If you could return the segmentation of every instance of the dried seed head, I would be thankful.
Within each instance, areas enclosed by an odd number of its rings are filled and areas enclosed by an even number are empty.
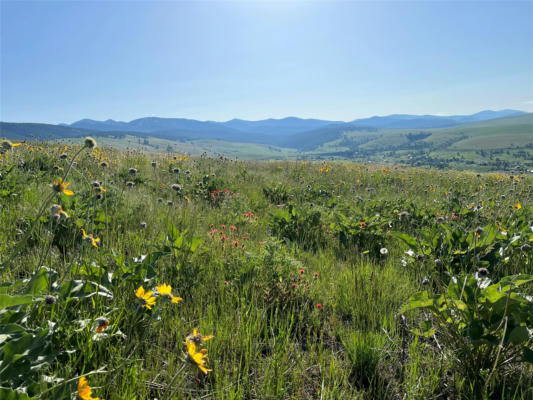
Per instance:
[[[51,305],[52,305],[57,301],[56,297],[55,297],[51,295],[47,295],[45,298],[45,300],[46,304]]]
[[[94,138],[87,136],[84,140],[84,146],[90,149],[94,148],[98,145],[97,144]]]
[[[13,148],[13,144],[10,140],[6,139],[2,141],[1,144],[0,148],[5,151],[11,150]]]

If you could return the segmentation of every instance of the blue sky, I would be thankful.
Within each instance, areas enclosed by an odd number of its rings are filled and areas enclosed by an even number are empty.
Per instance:
[[[395,113],[432,114],[467,114],[486,109],[512,108],[533,112],[533,2],[377,2],[292,1],[204,2],[76,1],[54,2],[45,1],[17,2],[1,1],[1,57],[0,120],[57,123],[75,121],[82,118],[128,120],[144,116],[181,117],[204,120],[253,119],[293,116],[341,120]]]

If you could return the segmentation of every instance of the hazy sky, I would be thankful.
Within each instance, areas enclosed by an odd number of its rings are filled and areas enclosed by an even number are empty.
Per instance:
[[[294,116],[342,120],[395,113],[467,114],[486,109],[512,108],[533,112],[533,2],[413,2],[338,2],[326,1],[279,1],[215,2],[65,1],[1,2],[1,54],[0,121],[71,122],[83,118],[129,120],[144,116],[181,117],[204,120],[253,119]]]

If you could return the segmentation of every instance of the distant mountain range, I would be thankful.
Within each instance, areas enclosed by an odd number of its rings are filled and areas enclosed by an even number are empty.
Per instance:
[[[18,140],[33,137],[40,139],[53,139],[84,136],[84,135],[107,136],[117,136],[130,135],[142,137],[155,137],[172,140],[181,140],[216,139],[225,141],[264,144],[299,149],[310,149],[339,138],[346,132],[361,131],[374,132],[378,130],[411,129],[428,129],[452,127],[468,123],[527,114],[523,111],[513,110],[492,111],[488,110],[470,115],[443,116],[395,114],[387,116],[377,116],[345,122],[292,117],[254,121],[235,119],[225,122],[199,121],[190,119],[147,117],[125,122],[112,120],[100,121],[85,119],[69,124],[52,125],[48,124],[0,122],[0,136]]]

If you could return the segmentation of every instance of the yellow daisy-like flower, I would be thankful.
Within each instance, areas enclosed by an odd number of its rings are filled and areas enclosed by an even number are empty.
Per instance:
[[[162,284],[156,287],[157,291],[161,296],[166,296],[170,297],[172,303],[177,303],[183,299],[180,297],[175,296],[171,294],[172,289],[170,285],[164,284]]]
[[[103,399],[92,397],[92,390],[88,383],[87,379],[85,377],[81,377],[78,382],[78,395],[80,399],[85,400],[103,400]]]
[[[516,203],[513,207],[514,208],[517,210],[521,209],[522,207],[520,203]]]
[[[154,306],[156,302],[156,299],[153,295],[153,291],[147,291],[146,293],[142,285],[137,289],[136,293],[136,297],[144,301],[143,307],[144,307],[151,310],[153,306]]]
[[[197,352],[197,347],[195,342],[186,338],[186,342],[189,358],[193,362],[194,362],[199,369],[206,375],[212,369],[207,369],[206,364],[207,352],[204,348]]]
[[[91,242],[91,243],[94,247],[98,247],[100,243],[100,238],[94,238],[92,234],[86,234],[85,230],[83,229],[82,228],[83,239]]]
[[[210,340],[214,338],[214,335],[209,335],[205,336],[200,333],[199,333],[197,328],[194,328],[192,334],[191,334],[185,339],[191,341],[198,345],[202,344],[206,341]]]
[[[64,193],[64,194],[69,196],[74,195],[74,194],[75,193],[70,190],[66,189],[70,184],[70,183],[65,182],[61,179],[63,178],[59,178],[54,182],[53,182],[52,186],[54,190],[55,191],[59,193]]]

